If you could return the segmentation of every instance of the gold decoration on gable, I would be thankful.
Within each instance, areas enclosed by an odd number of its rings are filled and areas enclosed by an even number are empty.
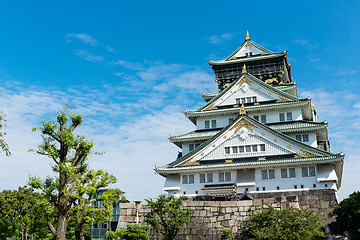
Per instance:
[[[244,119],[241,119],[240,121],[236,123],[233,127],[229,129],[229,131],[233,130],[235,127],[235,134],[238,131],[243,127],[247,128],[248,129],[253,132],[253,131],[252,127],[257,128],[255,125],[249,122]]]
[[[227,163],[233,163],[233,160],[231,159],[226,159],[225,162],[225,163],[229,164]]]
[[[258,161],[265,161],[266,159],[266,157],[258,157]]]
[[[275,78],[270,78],[266,80],[265,81],[266,84],[278,83],[278,80]]]
[[[178,166],[189,166],[193,164],[193,162],[191,162],[193,159],[194,158],[190,158]]]
[[[285,98],[281,97],[278,97],[280,98],[276,100],[277,103],[286,102],[290,101],[289,100]]]

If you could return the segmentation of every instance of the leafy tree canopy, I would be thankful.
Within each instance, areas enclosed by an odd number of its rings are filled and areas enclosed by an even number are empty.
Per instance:
[[[343,230],[344,231],[348,231],[351,239],[360,239],[360,192],[356,191],[349,195],[349,197],[345,199],[338,205],[334,211],[334,212],[337,216],[337,222],[342,225],[341,226]]]
[[[107,234],[111,240],[148,240],[150,239],[149,236],[150,227],[148,226],[140,226],[135,224],[133,225],[128,225],[127,224],[126,229],[123,229],[115,231],[108,231]]]
[[[311,211],[296,209],[293,208],[278,210],[268,205],[268,208],[264,208],[249,217],[249,221],[245,225],[242,235],[251,238],[249,239],[284,240],[300,240],[321,239],[325,239],[325,234],[321,229],[321,222],[320,217],[316,215]]]
[[[7,144],[3,138],[5,137],[6,133],[6,132],[1,130],[5,127],[6,127],[6,122],[5,115],[1,110],[0,112],[0,151],[1,151],[5,152],[6,156],[10,156],[11,154],[9,150],[8,144]]]
[[[33,188],[40,189],[48,196],[57,213],[56,222],[55,226],[48,217],[49,213],[45,214],[48,226],[56,240],[65,240],[67,226],[71,220],[75,219],[77,224],[77,239],[83,239],[83,227],[87,224],[93,221],[90,215],[94,215],[94,221],[104,221],[107,214],[111,214],[112,208],[112,201],[118,200],[122,191],[111,191],[103,195],[103,207],[102,211],[88,205],[97,200],[93,196],[107,186],[116,182],[115,177],[102,170],[95,171],[88,168],[88,158],[93,152],[93,148],[94,144],[92,140],[86,140],[85,137],[77,134],[75,132],[84,120],[81,114],[70,113],[66,105],[62,111],[58,111],[56,122],[50,121],[41,121],[41,126],[33,128],[33,131],[41,131],[42,143],[39,144],[37,150],[29,150],[48,157],[52,160],[52,169],[56,177],[49,177],[42,179],[35,177],[30,177],[29,183]]]
[[[187,199],[186,197],[182,196],[177,198],[173,196],[167,197],[163,194],[154,200],[150,198],[146,200],[150,207],[151,211],[145,215],[145,221],[153,228],[155,232],[161,233],[164,237],[165,240],[171,240],[175,238],[179,230],[186,228],[185,223],[190,220],[191,211],[188,209],[186,210],[181,208],[183,201]]]

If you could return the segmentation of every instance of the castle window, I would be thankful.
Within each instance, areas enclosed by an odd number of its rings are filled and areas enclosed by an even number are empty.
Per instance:
[[[297,189],[297,185],[294,185],[294,189]]]
[[[238,148],[236,147],[232,147],[233,154],[234,153],[238,153]]]
[[[236,104],[239,105],[241,104],[240,99],[241,98],[236,98]]]
[[[261,189],[264,191],[267,189],[264,187]]]
[[[223,172],[219,173],[219,182],[224,182],[231,181],[231,172]]]
[[[259,116],[254,116],[253,118],[258,121],[259,121]]]
[[[303,134],[305,135],[296,135],[296,140],[300,141],[301,142],[309,142],[309,135],[307,134]]]
[[[301,185],[301,188],[304,188],[304,185]]]
[[[261,116],[260,120],[261,118],[261,123],[264,123],[265,125],[266,121],[266,115],[261,115]]]
[[[309,142],[309,135],[307,134],[303,135],[302,134],[303,140],[303,142]]]
[[[265,144],[260,144],[260,151],[265,151]]]
[[[212,120],[211,122],[211,126],[212,128],[216,128],[216,120]]]
[[[252,98],[252,102],[257,102],[257,97],[255,96],[253,97]]]
[[[280,122],[286,121],[285,120],[285,114],[283,113],[279,113],[279,118]]]
[[[280,190],[280,188],[281,187],[277,186],[277,190]]]
[[[262,179],[275,179],[275,173],[274,169],[271,169],[267,170],[263,170],[261,171],[262,175]]]
[[[313,184],[313,188],[316,188],[316,184]]]
[[[246,99],[247,103],[251,103],[252,98],[251,97],[247,97]]]
[[[292,119],[292,112],[289,112],[285,115],[287,115],[287,121],[291,121]]]
[[[302,169],[302,177],[305,177],[316,176],[315,167],[304,167],[300,168]]]
[[[200,183],[205,183],[205,174],[200,174]]]
[[[195,191],[195,194],[198,194],[198,191]]]
[[[208,173],[207,176],[207,182],[213,182],[213,173]]]
[[[295,168],[290,168],[288,169],[281,169],[281,178],[295,178]]]
[[[257,145],[252,145],[252,150],[253,152],[257,152],[258,150],[257,146],[258,147]]]
[[[252,146],[249,145],[245,146],[246,152],[251,152],[251,147]]]
[[[230,154],[230,147],[225,147],[225,154]]]
[[[241,98],[241,103],[246,103],[246,98]]]
[[[193,184],[194,182],[194,175],[182,175],[182,184]]]
[[[239,146],[239,151],[240,153],[244,153],[244,146]]]
[[[259,191],[259,187],[256,187],[256,191]]]
[[[209,129],[210,127],[210,121],[205,121],[205,129]]]
[[[189,144],[189,151],[192,151],[200,145],[201,144]]]

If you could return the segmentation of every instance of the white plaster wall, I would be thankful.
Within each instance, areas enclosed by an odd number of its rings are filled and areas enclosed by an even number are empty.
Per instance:
[[[257,102],[259,102],[273,100],[275,99],[276,95],[273,95],[272,97],[263,93],[264,92],[268,94],[270,93],[270,92],[264,89],[260,90],[262,91],[261,93],[258,89],[254,89],[251,87],[245,92],[244,92],[240,89],[235,90],[230,96],[226,98],[224,96],[224,100],[219,104],[219,106],[234,105],[236,104],[236,99],[239,98],[253,97],[256,96],[257,98]],[[247,83],[242,84],[244,85],[245,84],[249,86]]]
[[[180,185],[180,175],[168,175],[166,178],[164,186],[164,188],[169,187],[179,187]]]
[[[260,115],[266,115],[266,117],[267,123],[280,122],[279,115],[280,112],[282,112],[286,114],[288,112],[292,112],[292,121],[299,120],[303,120],[301,109],[300,109],[287,108],[282,111],[271,111],[248,112],[249,117],[259,116],[259,120],[260,119]],[[221,128],[226,127],[229,123],[229,118],[234,118],[234,119],[239,115],[233,114],[224,114],[226,115],[221,115],[204,117],[200,117],[196,119],[197,126],[195,127],[199,130],[200,129],[205,129],[205,122],[206,120],[210,121],[210,129],[211,127],[211,120],[216,120],[217,122],[217,128]]]
[[[280,147],[269,141],[257,135],[248,135],[247,139],[242,139],[236,135],[235,135],[216,147],[215,149],[205,156],[201,160],[229,159],[233,158],[250,157],[257,157],[273,155],[291,154],[292,152]],[[254,145],[265,144],[265,151],[260,151],[259,146],[257,152],[239,153],[235,153],[225,154],[225,147],[239,146],[250,145]],[[249,134],[255,134],[250,132],[249,132]]]
[[[249,44],[246,45],[240,49],[239,50],[235,55],[235,57],[241,57],[245,56],[245,53],[249,52],[249,51],[253,53],[253,55],[261,54],[264,51],[261,51],[258,49]]]
[[[266,169],[275,169],[275,179],[262,179],[261,169],[255,169],[255,179],[256,185],[254,186],[237,187],[237,193],[243,193],[247,187],[249,192],[260,192],[283,191],[300,191],[306,189],[312,190],[313,189],[333,189],[337,190],[336,184],[333,182],[317,182],[318,175],[311,177],[302,177],[301,166],[295,167],[296,177],[294,178],[281,178],[281,169],[289,167],[269,168],[263,168]],[[200,174],[206,173],[208,172],[194,173],[194,184],[182,184],[182,181],[180,177],[180,191],[168,191],[168,195],[172,194],[185,195],[182,193],[186,192],[186,196],[205,195],[202,189],[206,184],[233,183],[235,184],[237,182],[236,175],[236,171],[231,171],[231,182],[219,182],[218,172],[213,172],[213,183],[200,183]],[[333,168],[329,168],[329,176]],[[294,185],[297,185],[298,189],[294,189]],[[277,190],[277,186],[279,186],[281,190]],[[316,184],[316,188],[314,188],[313,184]],[[255,190],[259,186],[259,191]],[[265,187],[265,191],[262,191],[263,187]],[[301,188],[301,185],[304,185],[304,188]],[[198,191],[198,194],[195,192]]]
[[[317,140],[316,133],[312,132],[300,132],[302,133],[289,134],[285,134],[296,140],[296,135],[301,135],[308,134],[309,136],[309,141],[307,142],[303,142],[304,144],[311,145],[313,147],[318,147],[317,142]]]

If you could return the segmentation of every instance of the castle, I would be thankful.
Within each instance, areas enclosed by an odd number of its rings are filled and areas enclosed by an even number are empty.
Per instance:
[[[244,199],[255,199],[268,194],[275,196],[282,196],[292,192],[319,190],[336,192],[341,186],[344,156],[342,153],[336,154],[332,152],[327,129],[327,121],[318,121],[318,114],[310,98],[299,98],[297,91],[297,86],[291,75],[291,70],[286,51],[278,53],[271,52],[252,41],[247,33],[244,43],[224,60],[208,62],[215,73],[219,92],[206,93],[202,96],[206,103],[196,110],[185,111],[185,115],[197,128],[193,131],[182,135],[170,136],[170,141],[180,148],[181,152],[177,159],[164,166],[154,168],[157,173],[166,178],[164,189],[170,195],[183,195],[205,200]]]

